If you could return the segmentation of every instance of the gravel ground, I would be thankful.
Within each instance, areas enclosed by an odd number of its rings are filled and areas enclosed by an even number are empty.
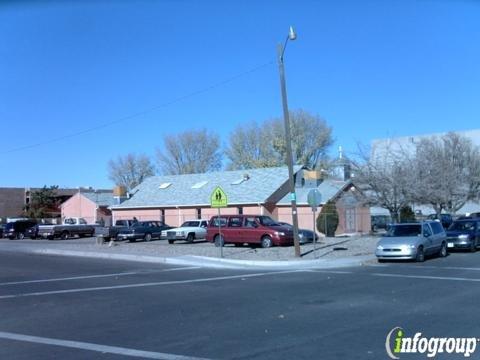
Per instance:
[[[149,242],[114,242],[111,246],[109,243],[97,244],[96,238],[87,238],[83,239],[59,240],[50,241],[46,240],[0,240],[0,247],[4,248],[27,248],[87,251],[144,255],[170,257],[189,255],[216,257],[220,257],[220,249],[205,241],[198,241],[192,244],[181,242],[170,244],[165,240],[157,240]],[[350,237],[321,238],[314,248],[313,244],[301,245],[302,259],[312,259],[316,258],[329,259],[366,255],[373,255],[378,238],[377,236],[354,236]],[[227,244],[223,249],[223,256],[228,259],[251,260],[287,260],[295,258],[294,247],[275,247],[264,249],[257,247],[236,247]]]

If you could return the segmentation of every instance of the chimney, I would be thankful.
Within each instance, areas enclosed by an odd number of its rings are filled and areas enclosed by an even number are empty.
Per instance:
[[[125,186],[115,186],[113,189],[113,194],[115,205],[118,205],[128,199],[128,195],[127,190]]]

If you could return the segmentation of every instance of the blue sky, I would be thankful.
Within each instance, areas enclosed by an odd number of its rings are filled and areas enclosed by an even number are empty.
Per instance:
[[[284,41],[291,24],[299,34],[297,40],[289,43],[285,56],[289,109],[301,108],[323,117],[332,128],[336,143],[331,153],[341,144],[347,152],[355,151],[357,142],[369,144],[371,139],[480,128],[480,92],[480,2],[463,0],[295,1],[138,1],[0,1],[0,116],[2,139],[0,147],[0,187],[58,185],[66,187],[91,186],[104,189],[113,186],[107,176],[107,163],[109,159],[132,152],[155,156],[155,148],[162,148],[162,135],[203,128],[218,132],[226,145],[231,131],[238,125],[278,117],[282,114],[276,54],[276,43]]]

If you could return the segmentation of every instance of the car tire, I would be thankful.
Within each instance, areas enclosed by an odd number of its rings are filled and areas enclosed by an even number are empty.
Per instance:
[[[477,251],[477,247],[476,240],[472,240],[470,246],[468,250],[473,253]]]
[[[36,240],[37,238],[37,236],[35,235],[33,235],[31,236],[30,237],[31,240]]]
[[[439,257],[446,257],[448,255],[447,244],[444,242],[443,241],[439,252]]]
[[[69,237],[69,233],[66,231],[64,231],[61,235],[61,239],[63,240],[67,240]]]
[[[273,242],[271,237],[269,236],[263,236],[261,240],[261,247],[264,248],[269,248],[273,246]]]
[[[129,239],[129,242],[136,242],[136,239]]]
[[[168,242],[170,244],[174,244],[175,240],[169,239]]]
[[[425,260],[425,255],[423,246],[421,246],[417,249],[417,253],[415,259],[416,262],[424,262]]]
[[[194,239],[194,234],[190,233],[189,233],[186,239],[186,242],[191,243],[193,243]]]
[[[152,240],[152,235],[150,233],[146,233],[144,237],[144,241],[148,242]]]
[[[224,239],[223,235],[216,235],[214,239],[214,243],[216,247],[220,247],[224,246],[225,242],[224,244]]]

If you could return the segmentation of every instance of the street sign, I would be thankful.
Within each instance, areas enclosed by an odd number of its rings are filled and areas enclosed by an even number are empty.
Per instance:
[[[228,203],[228,199],[226,193],[218,186],[217,186],[212,193],[211,196],[210,200],[212,209],[213,208],[218,208],[227,207]]]
[[[316,211],[316,209],[321,203],[321,193],[316,189],[312,189],[308,192],[307,197],[307,201],[313,211]]]

